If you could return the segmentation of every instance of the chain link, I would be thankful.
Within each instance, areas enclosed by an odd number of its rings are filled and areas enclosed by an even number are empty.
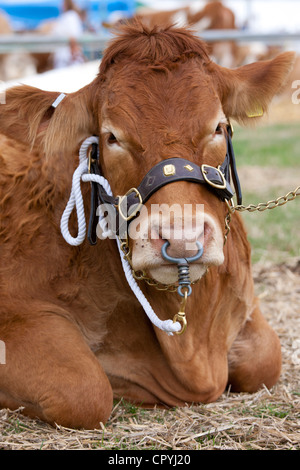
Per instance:
[[[241,205],[234,205],[233,201],[232,199],[230,204],[227,200],[226,203],[228,208],[228,212],[225,218],[225,227],[224,244],[226,243],[228,235],[230,231],[230,223],[232,214],[236,211],[241,212],[246,212],[244,211],[253,212],[257,211],[262,212],[266,210],[270,210],[284,205],[289,202],[294,200],[298,196],[300,196],[300,185],[295,190],[288,192],[285,196],[281,196],[276,199],[268,201],[264,203],[252,204],[247,205],[249,206]]]
[[[145,281],[148,285],[156,288],[157,290],[171,292],[176,292],[178,289],[178,283],[170,284],[164,284],[160,283],[152,278],[147,277],[145,273],[142,271],[134,271],[132,268],[132,273],[134,278],[139,281],[141,280]],[[191,286],[195,284],[200,280],[196,280],[196,281],[191,282]]]
[[[250,212],[259,211],[261,212],[268,209],[273,209],[277,207],[279,207],[293,200],[298,196],[300,196],[300,186],[299,186],[293,191],[288,192],[285,196],[281,196],[276,199],[268,201],[269,202],[263,203],[258,203],[257,205],[251,204],[247,206],[242,205],[238,205],[234,206],[234,210],[241,211],[239,212],[248,211]]]
[[[148,285],[156,288],[157,290],[171,292],[176,292],[178,288],[178,285],[174,284],[164,284],[160,283],[152,278],[147,277],[145,273],[142,271],[134,271],[132,268],[132,273],[134,278],[139,281],[141,280],[145,281]]]

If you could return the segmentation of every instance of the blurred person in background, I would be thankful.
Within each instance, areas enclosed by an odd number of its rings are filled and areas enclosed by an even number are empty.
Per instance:
[[[63,5],[63,11],[56,21],[52,22],[51,33],[57,37],[67,37],[71,40],[69,46],[62,46],[58,48],[53,57],[53,64],[54,68],[59,68],[68,66],[74,64],[83,63],[85,60],[80,46],[76,40],[82,35],[84,30],[83,23],[83,13],[75,4],[73,0],[64,0]]]
[[[10,23],[10,19],[6,12],[0,9],[0,34],[12,34],[13,30],[13,29]]]

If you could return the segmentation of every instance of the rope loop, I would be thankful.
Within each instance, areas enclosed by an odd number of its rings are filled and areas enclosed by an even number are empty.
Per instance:
[[[94,143],[98,143],[98,138],[95,136],[91,136],[82,143],[79,153],[79,165],[73,174],[71,191],[69,200],[63,213],[60,224],[61,232],[65,240],[69,245],[78,246],[84,241],[86,234],[86,224],[84,206],[81,190],[81,182],[96,182],[102,186],[108,194],[112,196],[112,191],[108,182],[103,176],[92,174],[88,172],[88,151],[90,146]],[[116,238],[118,248],[124,273],[131,289],[139,301],[148,317],[153,324],[160,329],[170,335],[181,330],[181,324],[172,320],[167,320],[163,321],[158,318],[150,304],[142,292],[133,276],[132,269],[127,259],[124,258],[119,239]],[[72,236],[69,231],[69,219],[74,208],[76,208],[78,228],[78,232],[76,237]],[[100,205],[99,223],[102,230],[102,238],[107,238],[113,234],[109,229],[105,220]]]

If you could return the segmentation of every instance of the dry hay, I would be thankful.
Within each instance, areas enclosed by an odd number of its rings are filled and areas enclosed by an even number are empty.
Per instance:
[[[254,265],[254,276],[257,293],[260,299],[262,311],[279,335],[282,343],[283,360],[282,373],[279,383],[270,390],[264,388],[253,394],[233,394],[226,391],[216,403],[166,410],[145,410],[122,402],[116,403],[109,421],[101,430],[89,431],[67,429],[59,426],[55,428],[39,421],[23,417],[19,411],[0,410],[0,449],[23,450],[43,449],[48,450],[96,449],[157,450],[176,450],[221,449],[225,450],[272,449],[300,449],[300,274],[300,258],[288,264],[276,265]]]

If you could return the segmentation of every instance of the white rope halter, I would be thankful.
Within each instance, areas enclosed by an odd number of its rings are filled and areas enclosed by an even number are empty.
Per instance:
[[[86,226],[84,206],[81,190],[81,181],[86,182],[96,182],[102,186],[108,194],[112,196],[112,192],[109,183],[103,176],[88,173],[88,161],[87,154],[89,146],[94,143],[98,144],[98,138],[95,136],[91,136],[82,143],[79,153],[79,164],[73,175],[72,182],[72,187],[70,197],[63,214],[61,218],[61,222],[60,226],[62,234],[67,243],[74,246],[78,246],[84,241],[86,233]],[[139,301],[148,317],[155,326],[171,335],[181,330],[181,324],[170,319],[163,321],[159,319],[141,290],[133,276],[131,266],[124,257],[121,249],[119,239],[116,238],[123,269],[129,285],[136,297]],[[72,237],[69,231],[69,219],[74,207],[76,207],[78,226],[78,232],[76,238]],[[100,213],[99,222],[102,232],[102,239],[112,236],[112,232],[108,229],[107,222],[102,213]]]

